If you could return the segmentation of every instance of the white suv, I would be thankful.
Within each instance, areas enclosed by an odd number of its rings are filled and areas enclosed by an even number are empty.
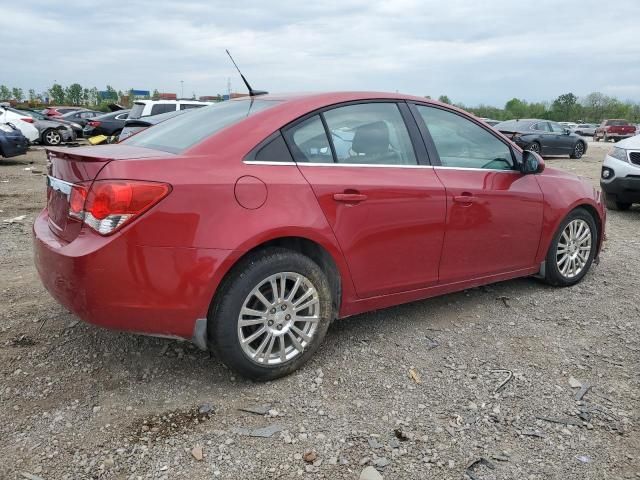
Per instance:
[[[602,167],[600,185],[606,196],[607,208],[615,210],[628,210],[633,203],[640,203],[640,134],[618,142],[606,156]]]
[[[135,119],[143,117],[152,116],[173,111],[190,109],[203,107],[211,104],[214,102],[205,102],[193,100],[139,100],[134,102],[133,106],[129,112],[128,119]]]

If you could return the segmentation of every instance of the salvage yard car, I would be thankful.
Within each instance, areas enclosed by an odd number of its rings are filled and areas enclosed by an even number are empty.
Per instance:
[[[83,129],[83,136],[86,138],[96,135],[115,136],[117,137],[122,131],[125,125],[126,120],[128,116],[129,110],[119,110],[94,117],[93,119],[89,120]]]
[[[33,124],[38,132],[38,141],[44,145],[56,146],[66,142],[72,142],[76,140],[75,134],[72,128],[65,122],[60,121],[57,117],[47,117],[43,114],[31,110],[25,111],[19,110],[9,107],[0,107],[0,121],[13,121],[17,119],[21,119]],[[1,113],[4,108],[4,114]]]
[[[640,203],[640,135],[618,142],[606,156],[602,167],[600,185],[605,194],[607,208],[614,210],[628,210],[635,203]]]
[[[29,142],[19,129],[14,126],[10,123],[0,123],[0,156],[6,158],[21,155],[26,153],[29,147]]]
[[[568,155],[572,158],[579,159],[587,150],[587,144],[585,140],[573,133],[570,129],[555,122],[539,119],[523,119],[501,122],[493,127],[504,134],[522,148],[544,155]]]
[[[636,133],[636,127],[628,122],[627,120],[621,119],[613,119],[609,120],[604,120],[596,129],[594,133],[594,140],[598,141],[601,139],[606,142],[610,140],[617,141],[634,136]]]
[[[582,280],[600,251],[604,235],[605,211],[599,191],[582,178],[546,166],[538,153],[523,150],[480,120],[460,109],[426,99],[396,94],[351,92],[304,95],[269,95],[223,102],[167,120],[116,144],[95,147],[49,148],[48,204],[34,223],[35,265],[47,290],[81,319],[105,327],[141,333],[190,339],[199,347],[212,349],[227,366],[252,379],[268,380],[292,373],[315,353],[334,319],[518,277],[537,276],[554,286],[570,286]]]
[[[211,104],[213,102],[207,102],[192,100],[139,100],[134,102],[128,117],[130,119],[135,119],[143,117],[152,116],[170,112],[199,108],[201,108]]]

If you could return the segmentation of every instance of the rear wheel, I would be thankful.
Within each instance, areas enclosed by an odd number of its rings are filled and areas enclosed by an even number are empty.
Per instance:
[[[560,225],[547,254],[545,266],[545,282],[555,286],[569,286],[578,283],[587,273],[593,261],[597,246],[597,226],[594,218],[589,212],[581,208],[577,208],[566,217]]]
[[[571,152],[570,158],[576,159],[580,159],[583,155],[585,150],[585,146],[583,142],[582,141],[578,141],[574,147],[572,154]]]
[[[288,375],[308,361],[322,342],[333,316],[332,298],[330,286],[322,269],[309,258],[297,252],[282,248],[271,248],[252,255],[237,265],[222,285],[209,315],[208,332],[210,347],[227,366],[248,378],[265,381]]]
[[[54,129],[47,129],[42,135],[42,139],[44,144],[52,146],[58,145],[62,143],[62,138],[61,133]]]
[[[595,142],[599,142],[600,140],[599,135],[598,137],[597,133],[594,132],[593,138]]]
[[[604,142],[608,142],[609,140],[609,139],[606,133],[603,136],[603,140]]]

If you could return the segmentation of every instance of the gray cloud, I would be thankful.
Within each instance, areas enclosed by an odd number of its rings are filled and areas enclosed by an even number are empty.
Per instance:
[[[580,96],[596,90],[625,99],[640,100],[640,45],[636,35],[640,4],[637,0],[617,0],[615,9],[603,9],[601,0],[568,1],[540,0],[536,2],[448,0],[342,1],[212,2],[208,1],[160,2],[149,0],[95,4],[79,0],[59,6],[43,0],[23,5],[15,1],[3,6],[0,42],[4,47],[0,56],[0,83],[43,91],[55,80],[64,84],[75,82],[101,89],[108,83],[118,89],[143,88],[179,92],[180,80],[184,80],[185,95],[195,91],[198,95],[224,93],[228,77],[234,90],[245,90],[223,51],[229,47],[254,87],[276,92],[323,90],[384,90],[436,96],[442,94],[467,104],[487,103],[500,105],[513,96],[534,100],[550,100],[570,90]]]

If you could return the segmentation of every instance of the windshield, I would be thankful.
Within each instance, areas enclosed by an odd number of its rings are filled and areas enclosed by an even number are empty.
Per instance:
[[[192,146],[222,129],[238,122],[259,111],[275,106],[279,102],[271,100],[241,100],[223,102],[202,108],[191,110],[188,114],[182,115],[169,119],[138,134],[125,141],[127,144],[175,153],[179,153]]]

